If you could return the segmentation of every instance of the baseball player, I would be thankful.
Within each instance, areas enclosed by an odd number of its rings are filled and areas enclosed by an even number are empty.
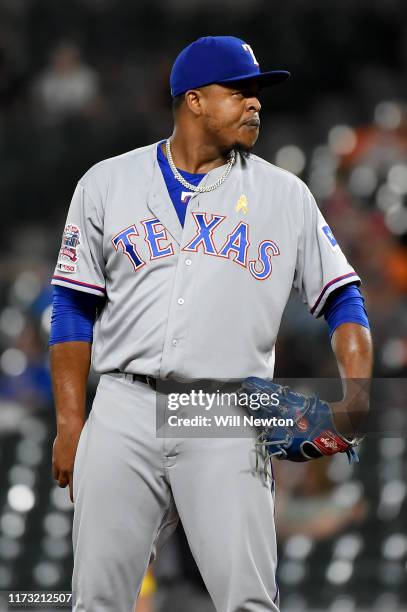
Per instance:
[[[245,41],[229,36],[200,38],[181,51],[172,68],[170,80],[174,114],[173,136],[94,165],[79,181],[71,203],[53,279],[54,299],[50,341],[52,373],[57,415],[57,433],[53,454],[53,473],[61,488],[68,485],[74,506],[73,541],[74,548],[73,609],[78,612],[131,612],[146,570],[180,517],[196,562],[218,612],[278,612],[279,595],[275,577],[277,554],[274,526],[273,483],[263,481],[251,468],[254,436],[158,438],[156,434],[156,391],[161,380],[235,380],[251,376],[273,379],[274,349],[281,318],[293,285],[315,318],[324,314],[330,330],[332,345],[342,379],[370,377],[372,356],[369,326],[357,275],[345,257],[304,182],[251,153],[260,129],[259,89],[285,81],[290,74],[283,70],[262,72],[252,48]],[[89,418],[85,421],[85,390],[91,361],[100,379]],[[334,414],[337,431],[347,435],[354,426],[351,411]],[[347,389],[340,407],[346,408]]]

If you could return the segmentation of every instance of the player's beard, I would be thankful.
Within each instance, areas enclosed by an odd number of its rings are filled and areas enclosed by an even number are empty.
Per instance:
[[[254,147],[255,142],[252,146],[246,145],[240,142],[237,142],[233,145],[232,149],[234,149],[236,153],[240,153],[244,158],[249,158],[250,154]]]

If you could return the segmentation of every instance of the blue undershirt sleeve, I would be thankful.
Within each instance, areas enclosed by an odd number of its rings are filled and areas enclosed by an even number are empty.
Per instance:
[[[55,285],[53,288],[53,302],[49,342],[49,346],[59,343],[73,341],[83,341],[92,343],[93,339],[93,327],[96,317],[98,307],[101,307],[103,303],[103,297],[77,290]]]
[[[328,325],[330,338],[338,326],[344,323],[356,323],[370,329],[369,323],[366,310],[364,306],[364,299],[358,287],[354,284],[348,284],[334,291],[329,297],[324,307],[323,314]]]

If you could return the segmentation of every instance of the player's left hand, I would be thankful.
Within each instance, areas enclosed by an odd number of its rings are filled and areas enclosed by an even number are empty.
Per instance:
[[[275,417],[280,420],[280,424],[263,428],[258,443],[270,456],[300,462],[338,453],[346,453],[350,462],[359,460],[354,447],[360,443],[361,439],[355,435],[347,435],[352,423],[348,416],[348,405],[346,401],[329,404],[315,396],[307,396],[293,391],[289,388],[269,381],[254,377],[250,377],[243,381],[239,392],[253,398],[263,393],[278,399],[278,403],[274,400],[256,409],[251,408],[249,398],[248,405],[249,413],[257,418],[264,419]],[[345,435],[338,430],[339,424],[346,424]],[[283,425],[281,419],[285,420]]]

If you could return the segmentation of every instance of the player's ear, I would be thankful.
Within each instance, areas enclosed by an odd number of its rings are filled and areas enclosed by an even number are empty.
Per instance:
[[[185,93],[185,102],[188,108],[193,114],[198,115],[202,115],[202,92],[198,89],[194,90],[190,90]]]

